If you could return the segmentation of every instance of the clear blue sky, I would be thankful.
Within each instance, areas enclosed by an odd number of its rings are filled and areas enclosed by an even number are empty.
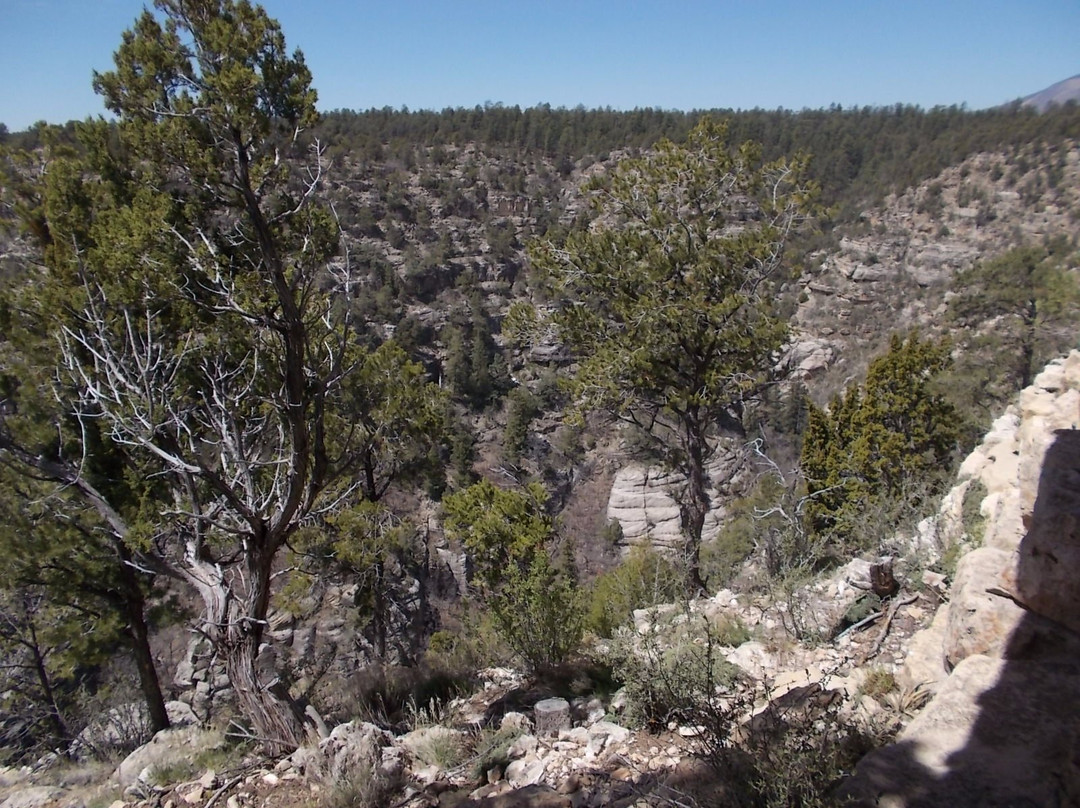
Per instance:
[[[504,104],[635,108],[792,108],[910,103],[928,106],[966,103],[971,108],[984,108],[1026,95],[1080,72],[1080,0],[687,0],[428,0],[267,0],[262,5],[281,22],[290,47],[301,47],[312,70],[322,109],[383,107],[438,108],[500,102]],[[42,119],[57,123],[103,112],[90,87],[91,71],[110,69],[112,53],[144,5],[140,0],[0,0],[0,119],[14,132]]]

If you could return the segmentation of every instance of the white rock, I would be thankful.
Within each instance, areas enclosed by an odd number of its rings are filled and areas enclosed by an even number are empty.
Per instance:
[[[545,772],[545,761],[531,755],[519,760],[512,761],[507,767],[505,774],[506,780],[515,788],[522,788],[539,783]]]
[[[0,808],[38,808],[63,797],[66,793],[63,789],[49,786],[35,786],[18,790],[12,793],[0,804]]]

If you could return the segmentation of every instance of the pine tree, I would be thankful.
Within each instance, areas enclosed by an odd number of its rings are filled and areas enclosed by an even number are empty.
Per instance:
[[[763,162],[760,147],[748,142],[734,150],[728,147],[726,127],[706,119],[693,130],[684,145],[662,140],[648,156],[621,161],[613,172],[590,185],[599,218],[595,227],[572,234],[563,247],[549,242],[532,245],[531,260],[551,280],[553,298],[564,302],[554,318],[579,363],[573,386],[579,410],[600,411],[640,429],[652,454],[687,481],[680,501],[688,584],[702,587],[698,558],[702,531],[710,503],[708,466],[723,438],[741,435],[744,404],[758,394],[787,335],[786,325],[773,311],[769,282],[784,259],[784,243],[810,210],[815,189],[805,178],[807,160]]]

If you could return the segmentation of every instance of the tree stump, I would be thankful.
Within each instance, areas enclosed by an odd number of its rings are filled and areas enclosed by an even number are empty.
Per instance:
[[[872,592],[880,598],[888,598],[899,592],[899,585],[894,576],[892,558],[883,558],[879,561],[870,565],[870,579]]]
[[[563,698],[552,698],[540,701],[535,706],[534,711],[535,729],[537,737],[555,735],[561,730],[570,728],[570,704]]]

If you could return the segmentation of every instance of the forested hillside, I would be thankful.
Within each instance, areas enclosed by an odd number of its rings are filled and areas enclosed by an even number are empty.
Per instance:
[[[517,666],[539,689],[628,687],[642,729],[660,732],[701,719],[642,687],[654,675],[619,642],[641,609],[729,591],[764,594],[760,641],[829,642],[866,614],[816,620],[797,594],[858,557],[901,556],[898,537],[935,509],[956,464],[1045,362],[1075,346],[1080,295],[1080,108],[888,108],[679,112],[500,107],[317,113],[308,68],[260,8],[166,3],[171,29],[147,13],[94,85],[114,117],[7,134],[0,145],[3,234],[0,309],[0,541],[8,573],[0,586],[0,739],[8,762],[35,761],[47,753],[109,756],[186,717],[236,729],[242,742],[279,756],[294,752],[319,725],[366,715],[388,731],[471,692],[481,668]],[[897,562],[948,577],[956,560],[939,554]],[[102,730],[102,717],[133,704],[123,732]],[[740,645],[746,626],[729,623],[721,645]]]

